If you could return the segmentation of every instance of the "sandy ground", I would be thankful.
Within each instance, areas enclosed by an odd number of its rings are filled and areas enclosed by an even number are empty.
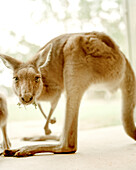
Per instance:
[[[128,137],[125,133],[122,126],[118,126],[116,127],[104,128],[100,129],[79,131],[78,138],[78,151],[74,154],[56,154],[58,155],[47,153],[41,154],[30,157],[24,158],[5,157],[1,156],[0,159],[0,170],[136,170],[136,145],[135,141]],[[31,122],[23,123],[19,123],[9,124],[9,132],[13,148],[29,144],[31,143],[21,141],[20,138],[24,136],[32,136],[36,134],[40,135],[42,132],[38,122],[32,123]]]

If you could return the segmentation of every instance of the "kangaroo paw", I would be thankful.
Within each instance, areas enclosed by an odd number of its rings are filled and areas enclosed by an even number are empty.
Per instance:
[[[49,129],[45,129],[45,134],[48,135],[52,133],[53,132]]]
[[[52,124],[56,123],[56,118],[54,116],[54,118],[50,120],[51,125]]]

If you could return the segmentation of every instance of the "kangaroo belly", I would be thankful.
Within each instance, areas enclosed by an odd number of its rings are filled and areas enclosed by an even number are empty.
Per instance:
[[[57,98],[59,95],[60,97],[61,91],[60,87],[59,87],[55,85],[54,86],[52,85],[53,86],[49,86],[43,87],[43,88],[42,92],[38,99],[40,101],[47,101],[51,102]]]

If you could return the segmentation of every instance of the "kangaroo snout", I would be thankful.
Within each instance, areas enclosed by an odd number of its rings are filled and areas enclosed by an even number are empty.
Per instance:
[[[23,104],[27,104],[33,101],[33,97],[31,93],[26,93],[21,96],[21,100]]]

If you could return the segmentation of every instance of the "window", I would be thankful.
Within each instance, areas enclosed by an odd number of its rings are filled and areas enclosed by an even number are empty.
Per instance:
[[[136,1],[132,0],[78,0],[74,1],[68,0],[31,0],[25,1],[11,0],[6,0],[4,1],[0,1],[0,19],[1,23],[0,30],[0,50],[1,52],[19,59],[23,61],[27,60],[31,57],[45,44],[51,39],[61,34],[75,32],[103,31],[109,35],[115,40],[122,50],[125,53],[135,66],[135,60],[136,28],[135,13],[136,5]],[[94,127],[99,127],[117,124],[121,123],[118,116],[117,116],[120,111],[120,99],[118,103],[118,93],[112,96],[111,98],[114,98],[113,103],[117,104],[118,107],[114,107],[111,103],[111,107],[108,107],[108,104],[101,102],[101,95],[103,98],[106,94],[102,91],[93,93],[87,90],[86,96],[86,100],[92,96],[96,99],[100,99],[100,108],[97,107],[97,102],[93,103],[93,104],[89,110],[90,102],[88,101],[81,106],[81,112],[86,112],[81,114],[81,118],[84,124],[82,127],[87,123],[90,124],[89,128]],[[12,78],[12,73],[0,62],[1,67],[0,68],[1,73],[0,76],[1,81],[0,84],[0,90],[10,97],[8,101],[9,105],[9,121],[28,120],[39,120],[43,119],[40,115],[39,111],[34,109],[34,107],[30,108],[34,111],[20,109],[16,110],[17,106],[17,100],[9,100],[15,96],[11,90]],[[61,109],[62,104],[56,111],[56,116],[61,117],[62,112]],[[87,117],[92,117],[91,121],[87,120]],[[107,120],[109,116],[110,121]],[[129,52],[127,51],[129,46]],[[65,104],[63,102],[63,107]],[[108,122],[105,124],[106,120]],[[108,113],[112,112],[113,114]]]

